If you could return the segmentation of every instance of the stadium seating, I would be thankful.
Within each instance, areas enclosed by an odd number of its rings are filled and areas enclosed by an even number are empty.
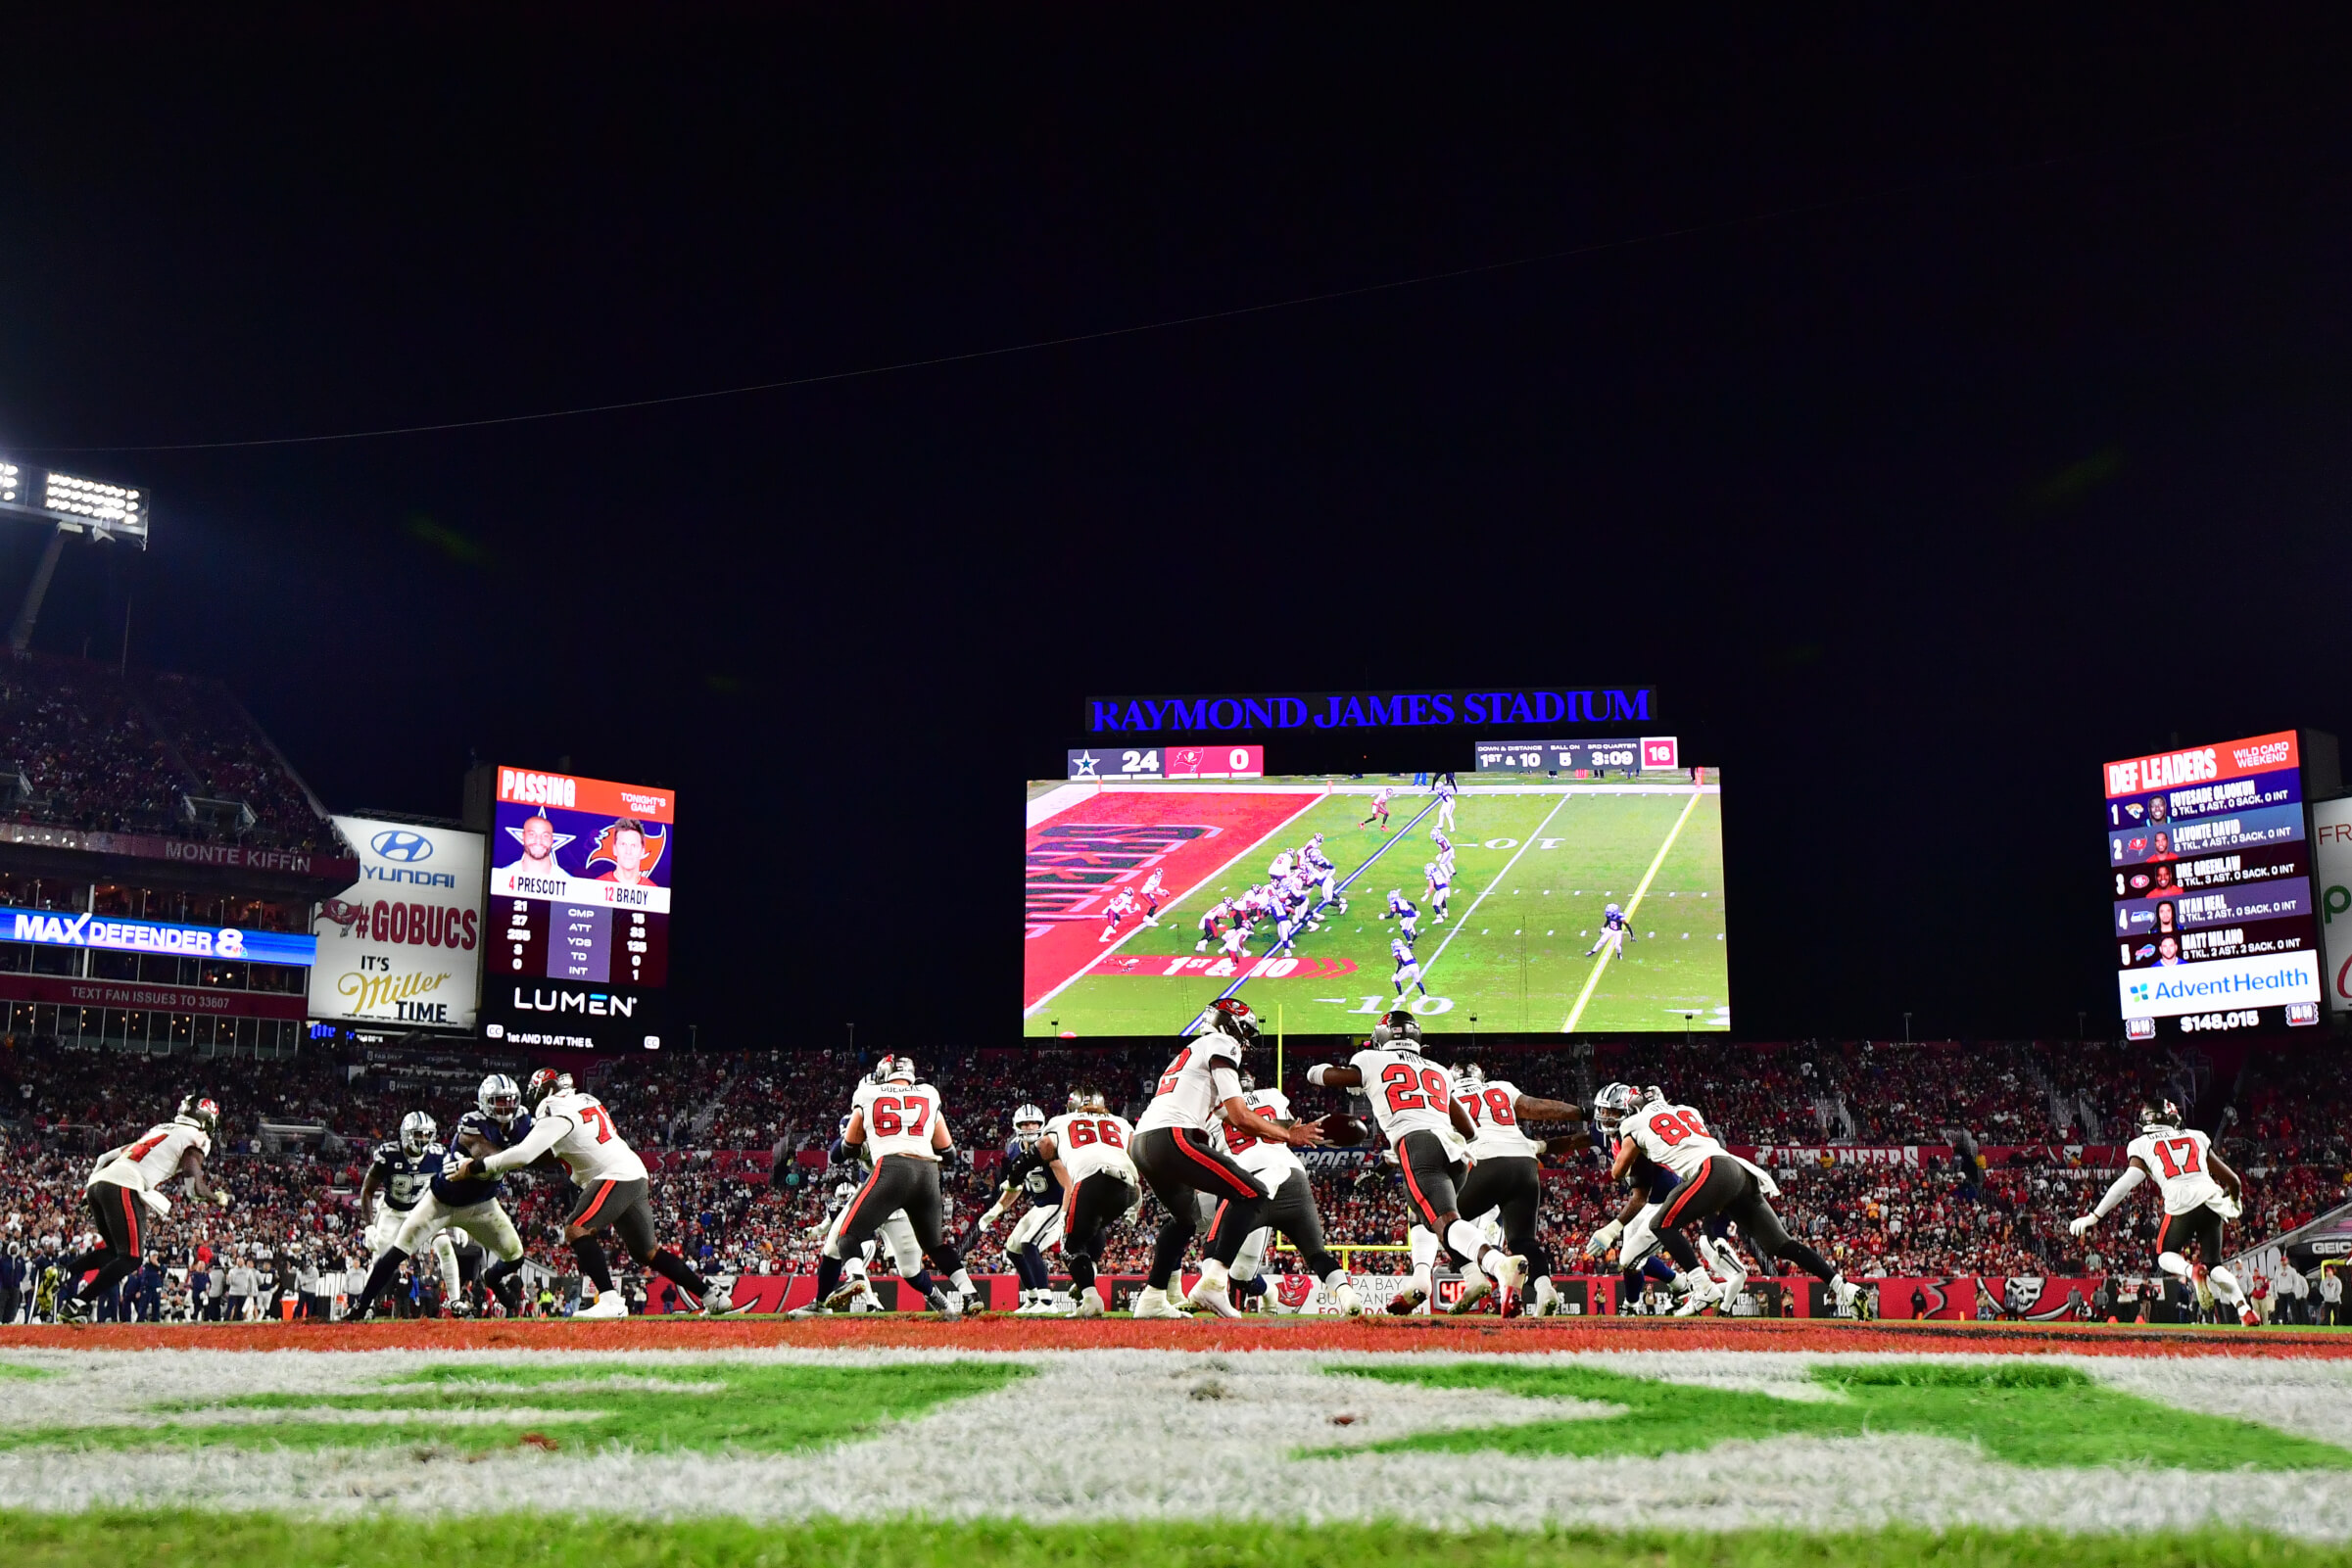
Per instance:
[[[15,770],[0,776],[0,819],[96,832],[131,832],[303,850],[330,849],[335,834],[253,721],[220,684],[194,677],[130,673],[88,661],[19,652],[0,666],[0,767]]]
[[[1608,1078],[1659,1082],[1702,1110],[1727,1144],[1771,1147],[1784,1219],[1861,1275],[1944,1277],[2144,1271],[2155,1212],[2139,1202],[2082,1243],[2065,1226],[2103,1191],[2136,1098],[2191,1081],[2198,1066],[2147,1046],[1807,1044],[1685,1048],[1674,1046],[1480,1047],[1488,1072],[1542,1095],[1580,1100]],[[360,1259],[355,1199],[370,1147],[420,1105],[448,1124],[471,1100],[476,1064],[440,1057],[430,1074],[395,1060],[313,1051],[292,1061],[172,1059],[168,1065],[23,1042],[0,1052],[0,1156],[10,1176],[0,1208],[0,1240],[45,1261],[85,1229],[79,1191],[91,1158],[166,1114],[177,1092],[200,1087],[221,1099],[228,1120],[214,1166],[237,1202],[226,1213],[183,1203],[158,1230],[165,1256]],[[873,1059],[832,1049],[635,1057],[581,1069],[657,1172],[656,1209],[664,1234],[708,1273],[794,1272],[811,1268],[829,1194],[852,1173],[827,1157],[852,1087]],[[2352,1101],[2352,1051],[2318,1041],[2310,1049],[2253,1054],[2225,1093],[2221,1147],[2254,1186],[2240,1241],[2277,1233],[2352,1197],[2345,1131]],[[921,1060],[944,1096],[965,1156],[949,1169],[950,1229],[962,1230],[990,1203],[1013,1106],[1028,1098],[1055,1114],[1071,1085],[1094,1086],[1136,1108],[1165,1062],[1165,1045],[1121,1048],[984,1048]],[[1401,1244],[1409,1221],[1400,1183],[1379,1167],[1318,1173],[1318,1195],[1334,1244]],[[1617,1202],[1591,1157],[1552,1161],[1544,1225],[1562,1268]],[[525,1183],[514,1207],[526,1236],[547,1257],[564,1195],[551,1183]],[[1140,1270],[1157,1218],[1150,1208],[1117,1234],[1109,1267]],[[1299,1084],[1308,1052],[1292,1052],[1285,1075],[1303,1112],[1337,1108],[1337,1097]],[[262,1119],[326,1128],[323,1138],[264,1139]],[[1917,1164],[1853,1163],[1858,1146],[1900,1154],[1920,1150]],[[1354,1261],[1370,1272],[1400,1268],[1398,1254],[1366,1253]],[[772,1191],[766,1176],[781,1151],[791,1185]],[[998,1261],[1002,1228],[978,1248],[983,1265]]]

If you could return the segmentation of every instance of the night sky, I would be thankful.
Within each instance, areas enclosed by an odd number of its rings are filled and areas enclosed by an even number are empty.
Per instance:
[[[2112,1026],[2098,762],[2295,725],[2351,733],[2342,594],[2352,566],[2352,106],[2345,18],[2187,25],[2122,6],[1958,36],[1890,19],[1531,31],[1444,21],[1093,20],[844,6],[783,24],[719,13],[584,27],[569,9],[337,24],[115,21],[14,29],[0,116],[0,451],[153,488],[153,552],[72,551],[35,646],[119,657],[127,604],[132,662],[228,680],[329,804],[455,815],[469,757],[672,785],[682,800],[675,1014],[710,1044],[933,1045],[1012,1038],[1018,960],[1017,784],[1058,772],[1087,693],[1654,683],[1686,757],[1725,767],[1735,1021],[1745,1038],[1960,1033],[2056,1037]],[[493,418],[892,366],[1333,294],[1346,297],[1005,355],[654,407],[347,442],[162,449]],[[12,605],[33,534],[3,542]]]

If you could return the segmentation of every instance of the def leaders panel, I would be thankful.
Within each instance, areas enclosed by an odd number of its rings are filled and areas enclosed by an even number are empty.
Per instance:
[[[667,789],[503,767],[497,770],[488,892],[485,1000],[486,1034],[506,1044],[595,1049],[657,1048],[660,1043],[660,999],[666,984],[675,798]]]

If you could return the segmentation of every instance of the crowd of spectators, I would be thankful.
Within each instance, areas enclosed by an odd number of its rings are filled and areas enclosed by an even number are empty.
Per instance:
[[[1534,1094],[1582,1102],[1600,1081],[1657,1082],[1700,1109],[1726,1144],[1768,1147],[1786,1222],[1858,1276],[2075,1275],[2144,1270],[2158,1212],[2139,1201],[2084,1240],[2066,1229],[2114,1176],[2113,1144],[2086,1149],[2073,1106],[2095,1101],[2116,1143],[2130,1136],[2128,1101],[2182,1078],[2184,1065],[2158,1049],[1861,1044],[1720,1047],[1479,1048],[1487,1072]],[[236,1201],[227,1211],[183,1204],[153,1230],[159,1254],[218,1272],[230,1259],[288,1274],[364,1266],[357,1195],[372,1148],[417,1108],[452,1125],[489,1065],[527,1072],[527,1064],[317,1049],[280,1061],[157,1059],[23,1044],[0,1049],[0,1247],[31,1259],[71,1253],[85,1226],[79,1190],[91,1157],[150,1125],[187,1088],[214,1093],[228,1116],[212,1168]],[[837,1150],[838,1123],[872,1057],[842,1048],[642,1056],[578,1069],[655,1169],[654,1200],[662,1235],[708,1275],[808,1271],[838,1188],[860,1174]],[[2252,1244],[2352,1199],[2352,1157],[2341,1130],[2352,1102],[2352,1052],[2318,1041],[2306,1051],[2256,1053],[2227,1091],[2220,1145],[2251,1183],[2247,1213],[2233,1240]],[[1165,1046],[981,1048],[922,1059],[924,1073],[941,1089],[960,1147],[945,1171],[951,1232],[966,1233],[996,1193],[1014,1107],[1027,1100],[1055,1115],[1072,1087],[1097,1088],[1135,1116],[1165,1064]],[[1410,1221],[1400,1180],[1368,1151],[1316,1172],[1328,1237],[1344,1247],[1400,1248]],[[1548,1158],[1544,1228],[1563,1269],[1619,1200],[1593,1154]],[[563,1266],[554,1239],[569,1195],[558,1180],[520,1179],[509,1203],[536,1255]],[[1107,1268],[1142,1269],[1158,1218],[1149,1201],[1116,1232]],[[1340,1109],[1341,1096],[1303,1085],[1307,1050],[1290,1055],[1284,1076],[1302,1116]],[[1001,1267],[1002,1225],[976,1239],[977,1266]],[[1352,1259],[1364,1271],[1401,1270],[1401,1253],[1373,1250]]]
[[[137,832],[289,849],[321,850],[334,846],[334,832],[244,709],[219,683],[192,677],[131,673],[84,660],[19,652],[0,665],[0,763],[17,771],[0,779],[0,810],[7,820],[95,832]]]

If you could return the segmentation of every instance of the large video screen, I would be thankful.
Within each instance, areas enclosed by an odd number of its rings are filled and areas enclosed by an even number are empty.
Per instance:
[[[2309,842],[2296,734],[2283,732],[2106,763],[2104,768],[2112,926],[2121,1016],[2132,1038],[2317,1024],[2322,994]]]
[[[1361,779],[1249,778],[1260,763],[1214,748],[1221,767],[1157,778],[1127,770],[1119,752],[1072,753],[1072,779],[1030,785],[1026,831],[1024,1029],[1030,1036],[1171,1035],[1222,996],[1240,995],[1273,1027],[1300,1034],[1360,1033],[1402,999],[1428,1031],[1576,1033],[1727,1031],[1730,1022],[1719,769],[1664,768],[1577,779],[1472,774]]]
[[[486,906],[483,1015],[487,1036],[511,1044],[590,1049],[659,1048],[661,992],[667,977],[675,795],[671,790],[501,766],[496,774]]]

